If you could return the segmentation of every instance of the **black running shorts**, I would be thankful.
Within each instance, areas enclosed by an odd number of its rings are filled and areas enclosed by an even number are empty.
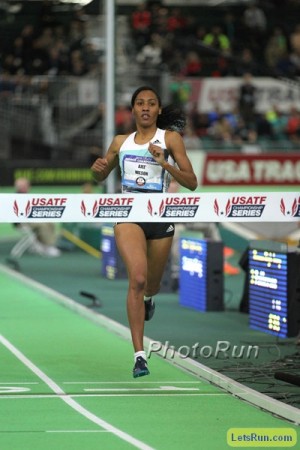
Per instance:
[[[156,223],[150,222],[148,223],[136,223],[136,225],[140,226],[145,234],[146,240],[163,239],[161,238],[171,237],[174,235],[175,227],[174,223]],[[116,225],[120,223],[120,222],[116,224]]]

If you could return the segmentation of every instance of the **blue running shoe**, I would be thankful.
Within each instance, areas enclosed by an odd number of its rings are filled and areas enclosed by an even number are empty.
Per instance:
[[[145,321],[149,321],[153,317],[155,310],[155,303],[152,299],[145,301],[144,300],[145,306]]]
[[[147,375],[151,374],[150,373],[147,366],[147,362],[141,357],[138,357],[135,363],[133,370],[133,377],[135,378]]]

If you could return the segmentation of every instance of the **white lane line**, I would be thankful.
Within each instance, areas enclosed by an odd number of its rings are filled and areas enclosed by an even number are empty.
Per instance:
[[[2,335],[0,335],[0,342],[28,368],[46,384],[50,387],[52,391],[60,397],[67,405],[92,422],[101,427],[111,432],[122,440],[126,441],[141,450],[154,450],[154,449],[141,441],[115,427],[89,411],[83,407],[72,398],[66,395],[66,394],[57,383],[56,383],[32,362]]]
[[[87,392],[125,392],[144,391],[154,391],[158,392],[167,391],[198,391],[201,389],[197,388],[183,388],[172,386],[162,386],[158,388],[104,388],[85,388],[84,391]]]
[[[47,430],[44,432],[49,433],[106,433],[111,431],[105,430]]]
[[[5,394],[14,393],[29,392],[30,390],[31,389],[26,387],[8,386],[0,386],[0,394],[4,393]]]
[[[66,381],[61,383],[64,384],[112,384],[110,385],[117,384],[127,384],[125,385],[132,384],[141,384],[141,381],[136,381],[132,380],[134,381]],[[146,382],[146,384],[204,384],[200,382],[202,381],[178,381],[175,380],[171,381],[146,381],[148,382],[143,381],[143,386]]]
[[[37,385],[41,383],[37,382],[24,382],[15,381],[11,382],[0,382],[0,386],[3,385]]]
[[[229,394],[225,392],[221,393],[168,393],[154,393],[148,394],[144,393],[124,394],[78,394],[71,394],[72,398],[105,397],[151,397],[184,397],[199,396],[206,397],[210,396],[212,397],[229,396]],[[67,394],[64,394],[64,396],[55,394],[31,394],[27,395],[0,395],[0,401],[4,399],[24,399],[22,400],[31,399],[54,399],[66,397],[71,397]]]

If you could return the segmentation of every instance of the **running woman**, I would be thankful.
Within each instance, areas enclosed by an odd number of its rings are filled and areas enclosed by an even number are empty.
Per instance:
[[[91,168],[95,179],[99,182],[105,180],[113,169],[120,165],[122,192],[151,194],[167,192],[170,181],[173,177],[181,186],[193,191],[197,188],[197,179],[187,154],[180,132],[185,124],[184,116],[181,111],[168,107],[162,108],[160,96],[152,87],[142,86],[133,93],[131,103],[132,111],[135,121],[136,131],[128,135],[116,135],[113,140],[104,158],[97,158]],[[153,223],[117,223],[114,228],[116,244],[127,270],[129,282],[127,296],[127,312],[131,333],[134,352],[134,363],[133,374],[134,378],[150,374],[144,347],[144,322],[152,319],[155,309],[155,303],[153,297],[159,292],[161,281],[171,248],[175,227],[174,223]]]

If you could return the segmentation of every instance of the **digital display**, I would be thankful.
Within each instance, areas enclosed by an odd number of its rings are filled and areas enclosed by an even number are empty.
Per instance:
[[[180,265],[179,286],[179,301],[180,305],[200,311],[224,311],[224,294],[223,251],[224,247],[222,241],[214,241],[204,238],[198,231],[186,231],[181,236],[179,242]]]
[[[102,240],[101,244],[102,258],[102,275],[106,278],[111,279],[115,279],[117,276],[117,251],[115,242],[113,226],[105,225],[102,228]]]
[[[287,244],[268,241],[251,241],[249,247],[249,252],[248,256],[249,260],[248,268],[249,282],[249,306],[250,328],[258,330],[284,338],[288,336],[288,251]]]
[[[207,309],[207,256],[208,250],[207,241],[203,239],[184,238],[186,237],[180,239],[180,272],[179,295],[179,303],[183,306],[189,307],[197,310],[204,311]]]
[[[101,238],[102,264],[101,275],[106,278],[111,280],[118,279],[123,279],[127,277],[127,274],[125,266],[121,259],[120,255],[118,251],[115,239],[114,232],[114,223],[106,223],[101,228]]]

